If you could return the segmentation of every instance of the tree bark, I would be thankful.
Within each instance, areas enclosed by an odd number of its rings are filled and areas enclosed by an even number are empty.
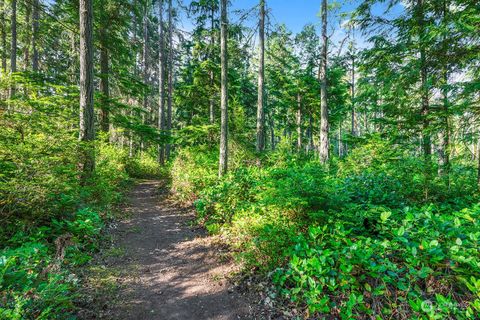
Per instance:
[[[159,107],[158,114],[159,112],[158,123],[158,129],[163,133],[165,129],[165,76],[164,37],[163,14],[163,6],[164,0],[159,0],[158,4],[159,8],[159,24],[158,28],[159,38],[159,58],[158,62],[159,74]],[[158,160],[161,165],[165,165],[165,149],[163,141],[158,147]]]
[[[227,8],[227,0],[220,0],[221,6],[221,123],[220,146],[219,169],[219,175],[220,177],[226,174],[228,167],[228,68],[227,43],[228,31]]]
[[[94,137],[94,110],[93,99],[94,93],[93,70],[93,7],[92,0],[80,0],[80,124],[79,139],[82,144],[81,148],[82,152],[80,164],[82,172],[81,179],[81,183],[85,184],[92,174],[95,166],[95,155],[93,143]]]
[[[109,87],[109,56],[107,40],[108,38],[108,31],[106,30],[107,26],[101,26],[100,35],[100,73],[101,73],[99,86],[102,96],[101,100],[100,119],[100,123],[101,131],[108,134],[110,125],[109,116],[109,102],[110,98]]]
[[[11,48],[10,65],[11,73],[15,73],[17,70],[17,0],[12,0],[11,7],[12,12],[11,13]],[[15,94],[15,85],[10,86],[10,92],[9,96],[11,100]]]
[[[25,34],[26,39],[24,45],[23,51],[24,57],[24,71],[28,71],[29,70],[30,60],[30,55],[31,35],[30,31],[27,27],[27,31]],[[30,26],[31,13],[32,9],[31,6],[33,6],[29,3],[25,2],[25,24],[26,26]]]
[[[302,137],[303,139],[302,132],[302,97],[299,91],[297,94],[297,113],[296,117],[297,131],[297,150],[299,153],[302,149]]]
[[[39,55],[37,46],[39,27],[39,0],[33,0],[33,7],[32,28],[32,71],[34,72],[38,72],[39,70]]]
[[[480,152],[477,155],[477,187],[480,191]],[[477,149],[480,151],[480,143],[480,139],[478,139],[478,142]]]
[[[1,44],[2,48],[1,57],[1,65],[2,75],[5,75],[7,71],[7,48],[6,33],[5,12],[6,3],[2,0],[0,2],[0,23],[1,31],[0,29],[1,37]]]
[[[441,88],[442,96],[442,117],[441,115],[442,127],[439,133],[439,141],[440,143],[438,153],[439,163],[438,168],[438,172],[439,176],[446,178],[447,185],[450,186],[450,181],[449,177],[450,171],[450,153],[449,149],[450,141],[449,110],[448,91],[448,62],[445,62],[442,72],[442,90]],[[443,0],[443,19],[446,23],[448,6],[446,0]],[[444,37],[444,53],[446,54],[448,50],[446,40]]]
[[[168,17],[169,22],[168,37],[168,45],[169,49],[168,54],[168,90],[167,113],[167,118],[166,129],[169,137],[171,136],[172,122],[172,112],[173,90],[173,17],[172,0],[169,0],[169,4],[168,9],[169,12]],[[171,147],[170,143],[166,143],[166,149],[165,153],[167,161],[170,160]]]
[[[428,73],[426,57],[426,51],[424,43],[424,32],[425,24],[424,15],[423,0],[418,0],[416,9],[417,13],[417,20],[419,27],[420,68],[421,104],[422,126],[422,146],[424,158],[424,162],[425,170],[424,168],[425,190],[425,199],[429,198],[429,181],[431,177],[431,155],[432,151],[431,146],[431,139],[429,131],[429,98],[428,77]]]
[[[146,3],[145,8],[143,27],[143,51],[142,55],[143,77],[143,82],[146,88],[148,86],[148,73],[149,69],[148,60],[149,48],[148,43],[149,39],[148,28],[148,6]],[[145,112],[148,110],[148,89],[145,89],[143,99],[143,108]]]
[[[136,47],[138,40],[138,24],[137,15],[134,11],[132,14],[133,33],[132,31],[132,47]],[[134,132],[130,129],[128,133],[129,139],[129,158],[133,157],[135,153],[135,139]],[[133,69],[134,77],[137,78],[138,74],[138,54],[137,50],[134,50],[134,62]],[[130,117],[133,118],[136,112],[132,109],[130,112]],[[137,7],[137,0],[133,0],[133,7]],[[131,103],[135,105],[136,99],[131,99]]]
[[[265,118],[264,107],[265,103],[264,98],[264,54],[265,48],[264,41],[265,19],[265,0],[260,0],[259,31],[259,58],[258,81],[258,90],[257,113],[257,121],[256,144],[256,149],[258,153],[264,151],[265,145]]]
[[[320,72],[321,78],[321,114],[319,155],[321,164],[326,164],[329,160],[329,122],[328,115],[327,92],[327,48],[328,44],[327,31],[327,0],[322,0],[322,38],[323,42],[321,56]]]
[[[450,160],[449,151],[450,137],[449,118],[448,114],[449,110],[448,94],[448,90],[446,87],[448,83],[448,77],[447,72],[445,69],[443,72],[443,76],[442,101],[442,116],[441,114],[442,127],[439,132],[438,165],[438,175],[447,178],[447,182],[449,185],[449,178]]]
[[[351,116],[351,132],[352,136],[355,136],[357,131],[355,126],[356,122],[355,115],[355,56],[353,52],[351,55],[351,64],[352,62],[351,71],[351,101],[352,105]]]
[[[144,89],[142,106],[143,104],[143,111],[141,115],[143,125],[147,123],[146,113],[148,109],[148,66],[148,23],[148,3],[145,3],[144,13],[143,20],[143,44],[142,59],[143,79]],[[144,150],[144,146],[145,142],[142,136],[140,146],[141,152],[145,151]]]
[[[214,48],[215,42],[215,31],[214,33],[215,27],[214,23],[215,11],[215,5],[216,4],[212,3],[211,12],[211,28],[210,33],[211,31],[210,38],[210,58],[211,62],[210,71],[209,77],[210,75],[210,83],[211,95],[209,101],[209,120],[211,124],[213,124],[215,120],[215,109],[214,111],[215,103],[215,99],[214,94],[215,90],[214,83],[215,80],[213,66],[214,52],[215,52]]]
[[[426,161],[430,161],[431,153],[431,142],[430,135],[427,131],[429,127],[429,121],[428,117],[429,113],[429,90],[427,80],[428,82],[428,73],[426,59],[426,54],[424,44],[420,42],[420,61],[421,83],[421,99],[422,105],[421,109],[423,118],[423,148],[424,154]],[[423,0],[418,0],[419,11],[419,15],[420,37],[420,41],[423,42],[423,30],[424,26],[423,7]]]

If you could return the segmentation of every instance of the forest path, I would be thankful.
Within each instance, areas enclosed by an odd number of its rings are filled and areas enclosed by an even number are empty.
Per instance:
[[[129,209],[132,218],[120,223],[115,232],[114,246],[123,250],[123,256],[112,263],[111,267],[119,269],[124,276],[117,280],[121,283],[116,310],[112,310],[114,319],[159,319],[163,320],[178,319],[210,319],[214,320],[247,319],[256,319],[246,296],[231,287],[227,277],[234,269],[234,265],[226,259],[220,262],[221,251],[210,243],[205,231],[190,227],[193,216],[191,210],[183,209],[168,200],[167,196],[162,194],[157,181],[140,182],[130,194]]]

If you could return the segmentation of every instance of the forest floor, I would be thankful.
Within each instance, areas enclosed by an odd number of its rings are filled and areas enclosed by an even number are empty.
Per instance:
[[[230,278],[237,270],[226,249],[216,243],[201,228],[195,227],[193,223],[194,216],[191,208],[183,208],[169,199],[159,187],[160,181],[145,181],[138,184],[131,192],[126,210],[129,218],[123,220],[113,227],[112,236],[112,247],[102,252],[86,275],[85,284],[89,301],[85,301],[80,317],[84,319],[200,319],[224,320],[237,319],[270,319],[259,307],[258,298],[234,285]]]

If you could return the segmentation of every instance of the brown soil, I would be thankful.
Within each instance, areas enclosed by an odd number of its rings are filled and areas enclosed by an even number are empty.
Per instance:
[[[210,319],[214,320],[263,319],[269,318],[259,308],[258,300],[254,301],[252,295],[240,292],[228,279],[235,270],[235,266],[224,252],[212,243],[204,230],[192,227],[193,214],[190,210],[183,208],[168,200],[166,196],[159,193],[158,182],[149,181],[138,184],[131,193],[129,210],[131,218],[120,223],[114,232],[114,246],[123,252],[120,256],[104,258],[105,269],[115,270],[117,286],[111,300],[102,302],[102,316],[92,317],[93,313],[100,314],[90,310],[88,318],[134,319],[159,319],[163,320],[176,319]]]

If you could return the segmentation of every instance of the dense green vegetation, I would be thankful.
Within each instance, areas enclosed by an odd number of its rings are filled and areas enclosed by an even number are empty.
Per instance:
[[[286,25],[277,23],[269,1],[260,0],[247,10],[236,10],[236,1],[108,0],[0,0],[0,319],[74,319],[81,280],[76,275],[100,248],[103,230],[136,178],[156,178],[170,174],[172,192],[177,199],[195,205],[198,223],[227,243],[246,273],[256,274],[276,287],[270,295],[281,309],[296,310],[298,318],[385,319],[475,319],[480,317],[480,132],[479,128],[480,86],[480,8],[476,0],[357,0],[349,13],[337,2],[320,0],[320,28],[310,23],[295,35]],[[184,21],[192,28],[182,30]]]
[[[130,158],[127,151],[99,141],[97,146],[96,170],[87,185],[81,185],[78,178],[80,173],[77,166],[78,156],[78,144],[73,127],[78,117],[67,108],[54,108],[76,103],[74,91],[69,95],[63,95],[65,88],[51,86],[59,91],[55,94],[27,99],[16,104],[18,112],[2,115],[0,135],[0,191],[2,195],[0,217],[0,319],[45,319],[68,318],[74,314],[76,291],[81,283],[76,275],[77,269],[86,264],[98,248],[105,221],[111,219],[115,206],[122,201],[124,191],[132,181],[130,177],[140,177],[159,176],[159,165],[146,154]]]
[[[436,191],[428,201],[424,199],[421,161],[408,155],[388,140],[375,136],[361,143],[344,159],[334,159],[328,169],[319,164],[317,159],[282,148],[262,158],[261,165],[254,164],[256,158],[247,152],[235,152],[233,163],[238,163],[227,176],[220,180],[216,179],[216,152],[203,148],[187,148],[179,154],[172,167],[173,186],[182,199],[193,200],[198,213],[198,219],[210,232],[222,235],[248,270],[267,274],[278,287],[280,297],[290,300],[296,307],[306,306],[306,314],[330,314],[344,318],[356,318],[373,313],[382,317],[425,317],[434,319],[457,318],[475,318],[479,310],[478,274],[480,270],[479,237],[478,221],[480,212],[475,191],[475,169],[460,165],[452,168],[453,183],[448,188],[441,180],[429,182],[429,189]]]
[[[79,165],[82,145],[78,140],[78,108],[79,88],[56,71],[64,69],[57,65],[57,69],[47,67],[57,62],[48,62],[47,48],[42,48],[43,57],[40,72],[19,72],[11,75],[2,73],[0,84],[0,217],[0,319],[73,319],[77,310],[78,290],[82,283],[78,277],[79,269],[86,265],[100,246],[104,227],[114,216],[116,206],[122,203],[125,193],[136,178],[158,178],[162,171],[158,163],[155,148],[129,155],[129,150],[108,142],[107,133],[100,133],[95,144],[95,172],[86,182],[78,178],[83,174]],[[155,129],[142,125],[138,117],[127,118],[123,114],[137,108],[112,99],[118,113],[112,119],[119,129],[133,131],[152,140],[158,139],[159,135]],[[58,21],[48,16],[43,16],[42,21],[47,35],[42,41],[51,41],[55,36],[46,25]],[[13,83],[16,88],[16,95],[8,98]],[[1,3],[2,9],[11,3]]]

